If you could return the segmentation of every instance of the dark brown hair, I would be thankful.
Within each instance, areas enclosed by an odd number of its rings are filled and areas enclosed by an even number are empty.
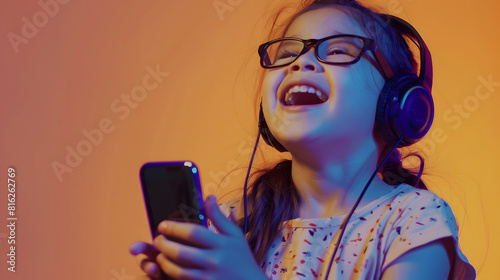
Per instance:
[[[249,210],[247,239],[258,263],[262,264],[273,241],[277,238],[284,226],[284,222],[297,217],[300,203],[300,198],[291,177],[291,160],[284,160],[272,168],[261,170],[253,174],[254,180],[250,187],[248,195],[248,202]],[[295,11],[287,16],[285,11],[288,7],[281,8],[271,20],[271,31],[268,39],[283,37],[290,23],[298,16],[308,11],[325,7],[334,7],[340,9],[357,21],[367,34],[377,42],[391,67],[395,75],[417,71],[417,64],[405,40],[398,31],[391,25],[389,17],[383,14],[376,13],[352,0],[304,0]],[[424,188],[425,186],[414,173],[402,167],[401,152],[396,150],[391,156],[380,172],[385,182],[391,185],[397,185],[404,183]],[[238,221],[243,226],[244,218]],[[258,86],[262,85],[263,74]]]

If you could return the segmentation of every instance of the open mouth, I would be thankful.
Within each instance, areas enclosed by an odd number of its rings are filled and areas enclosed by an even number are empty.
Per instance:
[[[313,105],[320,104],[326,102],[328,99],[328,95],[325,94],[320,90],[314,87],[306,85],[295,85],[290,88],[286,93],[282,101],[285,106],[292,106]]]

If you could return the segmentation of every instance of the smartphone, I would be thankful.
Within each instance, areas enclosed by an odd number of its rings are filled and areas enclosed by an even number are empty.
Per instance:
[[[150,162],[143,165],[140,170],[140,177],[152,238],[154,239],[158,234],[157,228],[159,223],[164,220],[170,220],[193,223],[202,225],[206,227],[207,223],[204,211],[202,194],[198,168],[192,161],[178,161],[174,162]]]
[[[152,240],[159,234],[157,230],[158,224],[164,220],[171,220],[183,222],[188,222],[202,225],[206,227],[207,223],[204,211],[202,194],[198,168],[192,161],[180,161],[178,162],[150,162],[143,165],[140,170],[140,179],[151,232]],[[162,270],[161,275],[161,279],[166,280],[171,280]],[[181,240],[170,238],[170,240],[189,245]]]

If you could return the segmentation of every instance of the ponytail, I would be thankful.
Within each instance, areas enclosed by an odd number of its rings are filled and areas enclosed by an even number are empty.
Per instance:
[[[264,261],[267,253],[272,243],[278,236],[283,228],[283,222],[298,217],[298,208],[300,201],[299,196],[291,177],[291,160],[284,160],[276,165],[274,168],[260,171],[258,177],[252,185],[248,196],[249,210],[247,240],[251,248],[258,263]],[[241,226],[244,222],[243,218],[238,222]]]
[[[399,185],[404,183],[422,189],[427,189],[424,183],[420,180],[424,166],[424,162],[423,158],[419,154],[415,153],[410,154],[404,157],[405,158],[412,156],[418,157],[420,161],[420,169],[416,172],[413,170],[404,168],[403,166],[401,153],[396,149],[391,155],[380,171],[383,181],[390,185]]]

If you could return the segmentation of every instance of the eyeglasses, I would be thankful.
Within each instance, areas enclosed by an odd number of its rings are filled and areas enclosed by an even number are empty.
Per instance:
[[[355,35],[343,34],[326,37],[321,39],[313,39],[305,40],[297,38],[284,38],[276,39],[260,45],[258,52],[261,59],[260,61],[262,68],[275,68],[291,64],[300,56],[307,52],[310,47],[314,47],[314,53],[318,61],[328,64],[339,65],[352,64],[358,62],[363,52],[374,47],[374,40]]]

